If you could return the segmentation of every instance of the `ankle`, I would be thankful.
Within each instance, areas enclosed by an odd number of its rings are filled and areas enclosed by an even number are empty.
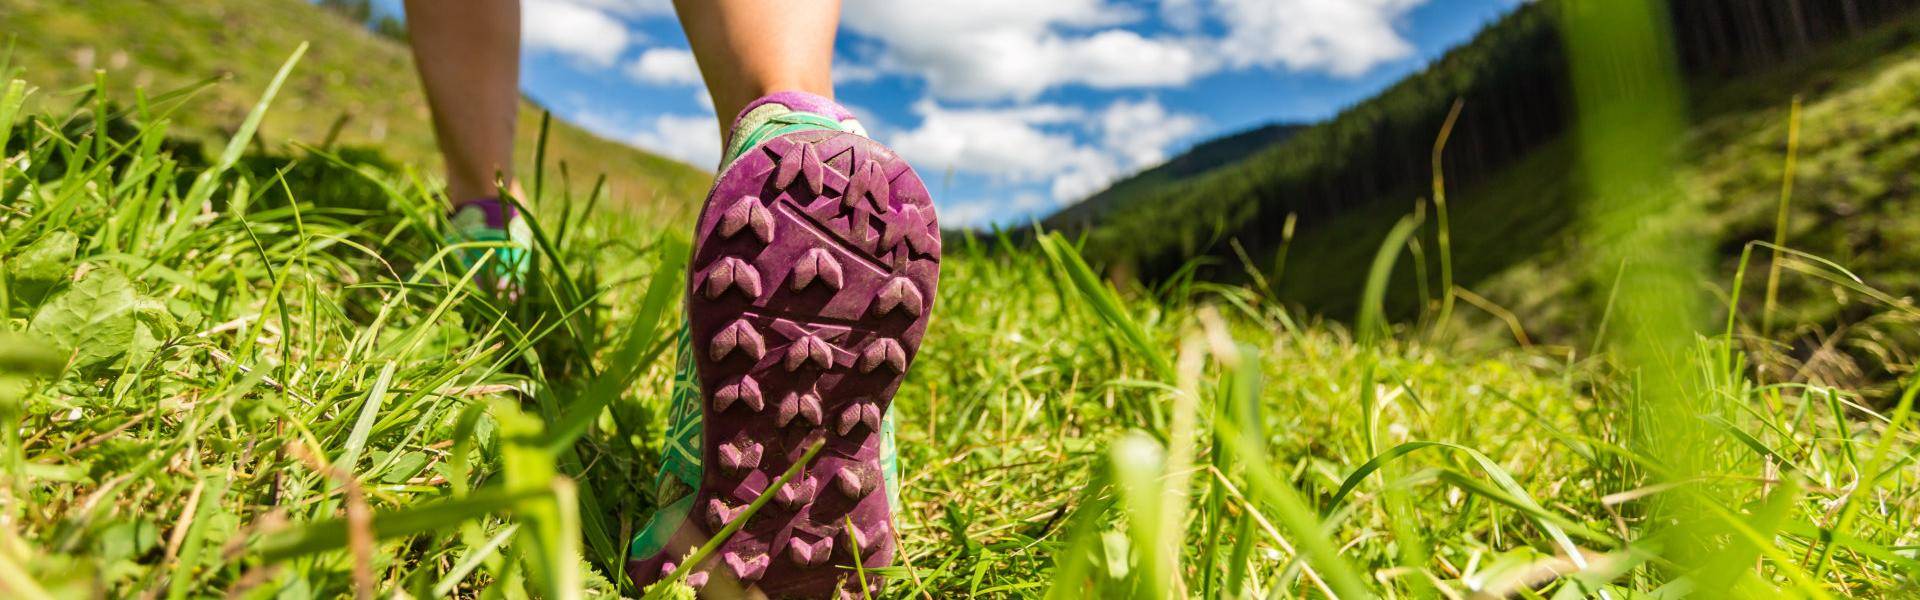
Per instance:
[[[739,114],[726,126],[726,133],[723,139],[722,169],[748,149],[781,133],[809,129],[827,129],[852,132],[865,136],[865,132],[851,112],[830,98],[806,91],[786,90],[760,96],[739,110]]]
[[[498,187],[461,186],[449,185],[446,189],[446,195],[452,210],[457,211],[468,206],[486,204],[503,206],[510,210],[514,204],[502,196]],[[506,193],[517,199],[524,199],[525,195],[518,183],[509,183],[506,188]]]
[[[444,191],[455,209],[470,203],[483,200],[499,200],[501,195],[500,180],[490,177],[483,178],[456,176],[450,176]],[[526,198],[517,180],[507,179],[504,187],[507,193],[517,198]]]
[[[757,108],[770,104],[778,104],[795,111],[819,114],[839,121],[853,118],[852,114],[835,100],[830,87],[823,89],[811,89],[796,87],[781,87],[771,89],[757,94],[736,112],[733,120],[736,124]]]

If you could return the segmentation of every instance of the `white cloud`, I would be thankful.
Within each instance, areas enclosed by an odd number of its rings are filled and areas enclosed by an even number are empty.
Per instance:
[[[871,65],[860,64],[843,57],[836,58],[832,71],[833,82],[837,85],[868,82],[876,80],[882,76],[881,70]]]
[[[1205,12],[1201,9],[1199,0],[1159,0],[1159,13],[1162,20],[1172,27],[1184,32],[1191,32],[1199,29],[1205,16]]]
[[[1235,67],[1279,65],[1297,71],[1323,71],[1342,76],[1356,76],[1382,63],[1405,58],[1413,52],[1413,46],[1394,28],[1397,21],[1427,0],[1211,0],[1215,17],[1228,26],[1228,32],[1218,43],[1219,52]]]
[[[1084,38],[1065,40],[1057,50],[1062,55],[1057,60],[1066,80],[1106,89],[1182,85],[1215,68],[1214,59],[1195,50],[1188,41],[1148,38],[1127,30],[1114,29],[1096,33]]]
[[[712,168],[718,165],[722,150],[715,119],[710,115],[678,115],[669,114],[657,116],[648,127],[632,134],[628,139],[637,146],[704,168]]]
[[[1201,124],[1196,117],[1170,112],[1156,100],[1118,101],[1097,112],[1064,105],[1040,103],[998,108],[951,108],[929,99],[918,102],[912,110],[922,118],[919,126],[887,136],[889,144],[925,173],[956,172],[983,175],[1001,183],[1045,185],[1051,200],[1034,195],[1013,197],[1010,209],[1026,212],[1080,200],[1127,173],[1163,161],[1169,147],[1196,132]]]
[[[1017,225],[1025,223],[1025,219],[1045,214],[1058,205],[1045,195],[1021,190],[1001,199],[972,199],[948,203],[944,202],[939,206],[939,221],[943,229],[986,228],[996,223]]]
[[[1070,169],[1075,162],[1088,160],[1098,153],[1076,143],[1070,134],[1057,131],[1042,131],[1041,126],[1061,125],[1084,115],[1079,109],[1053,104],[1040,104],[1009,108],[979,109],[956,109],[944,107],[931,100],[921,100],[912,108],[922,119],[919,127],[894,134],[889,144],[912,161],[921,171],[938,172],[950,170],[982,173],[1017,181],[1032,181]]]
[[[849,0],[843,13],[848,29],[880,41],[879,66],[924,77],[939,97],[977,100],[1011,98],[1029,99],[1054,86],[1077,84],[1106,89],[1184,84],[1211,68],[1211,61],[1184,39],[1150,38],[1112,26],[1138,19],[1139,14],[1103,0],[915,0]]]
[[[1099,191],[1122,176],[1122,172],[1110,160],[1091,164],[1085,167],[1063,173],[1053,180],[1049,188],[1055,206],[1065,206],[1076,202]]]
[[[1011,201],[1012,208],[1024,212],[1050,207],[1054,204],[1046,197],[1039,194],[1022,192],[1024,193],[1015,193]]]
[[[646,50],[642,55],[627,67],[626,72],[629,76],[641,82],[659,85],[699,85],[704,81],[694,56],[689,50],[678,48],[658,47]]]
[[[993,217],[998,211],[994,204],[988,201],[974,201],[949,205],[939,207],[939,218],[942,228],[967,228],[985,225],[994,221]]]
[[[699,115],[675,114],[660,115],[648,120],[639,120],[627,115],[603,112],[576,103],[576,107],[568,117],[584,128],[599,135],[626,143],[703,168],[712,168],[718,164],[721,150],[717,127],[711,113]]]
[[[622,16],[633,17],[664,16],[673,14],[673,8],[670,0],[569,0],[575,3],[599,9]]]
[[[1177,86],[1228,68],[1282,68],[1355,77],[1379,64],[1409,56],[1413,47],[1394,26],[1408,11],[1428,0],[1164,0],[1157,14],[1174,32],[1148,36],[1128,28],[1144,15],[1112,0],[847,0],[843,13],[847,29],[879,43],[861,56],[868,62],[841,68],[881,70],[923,78],[937,98],[965,100],[1031,99],[1050,89],[1074,84],[1101,89],[1132,89]]]
[[[1200,119],[1191,115],[1170,112],[1156,100],[1132,101],[1121,100],[1114,103],[1102,112],[1099,118],[1103,145],[1120,158],[1127,169],[1136,170],[1156,165],[1166,160],[1167,150],[1175,143],[1196,133],[1203,124]]]
[[[613,0],[527,0],[523,5],[522,41],[530,49],[548,51],[575,58],[596,66],[604,67],[613,65],[629,45],[632,37],[625,23],[593,4],[611,4]]]

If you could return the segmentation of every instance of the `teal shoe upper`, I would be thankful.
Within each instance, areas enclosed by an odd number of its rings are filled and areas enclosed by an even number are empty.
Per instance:
[[[460,248],[454,255],[458,267],[465,271],[484,261],[489,262],[476,275],[493,282],[501,289],[518,289],[524,281],[529,269],[534,242],[530,227],[513,207],[495,198],[466,201],[456,208],[450,219],[451,232],[446,240],[450,243],[495,243],[485,247]]]

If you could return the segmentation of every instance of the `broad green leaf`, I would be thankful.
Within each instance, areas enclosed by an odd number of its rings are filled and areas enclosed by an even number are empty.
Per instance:
[[[73,272],[70,263],[78,247],[78,237],[70,231],[55,231],[38,239],[21,250],[19,254],[8,260],[6,266],[9,278],[18,283],[48,284],[67,277]]]
[[[134,341],[138,300],[131,282],[117,270],[103,268],[94,271],[41,307],[30,323],[29,329],[47,337],[71,357],[71,365],[75,368],[85,368],[100,364],[124,354]]]

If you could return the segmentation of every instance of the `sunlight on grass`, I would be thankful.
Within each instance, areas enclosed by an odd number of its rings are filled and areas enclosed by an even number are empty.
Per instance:
[[[1063,236],[1042,234],[1027,248],[1006,237],[954,236],[948,241],[938,315],[897,403],[906,513],[897,516],[901,553],[878,597],[1409,597],[1888,596],[1912,592],[1916,476],[1909,431],[1914,385],[1892,405],[1870,406],[1858,391],[1757,375],[1739,338],[1707,329],[1710,280],[1741,288],[1741,275],[1710,272],[1665,148],[1677,143],[1684,117],[1649,1],[1575,3],[1566,17],[1583,117],[1578,150],[1593,199],[1583,220],[1609,243],[1589,275],[1611,299],[1611,351],[1589,356],[1505,346],[1507,329],[1473,330],[1450,318],[1394,324],[1385,310],[1395,264],[1434,222],[1409,215],[1375,248],[1353,328],[1289,312],[1268,290],[1175,279],[1154,290],[1114,287]],[[687,251],[676,226],[600,205],[604,189],[544,180],[526,201],[541,246],[531,283],[514,302],[476,284],[451,255],[431,183],[346,154],[258,143],[244,126],[214,163],[166,145],[170,116],[195,109],[190,93],[116,107],[96,87],[59,95],[35,89],[0,63],[0,316],[0,466],[0,592],[9,597],[585,597],[642,596],[620,574],[627,541],[650,514]],[[1836,264],[1783,247],[1800,268],[1873,291]],[[654,596],[691,593],[670,580]],[[249,122],[271,107],[270,85]]]

